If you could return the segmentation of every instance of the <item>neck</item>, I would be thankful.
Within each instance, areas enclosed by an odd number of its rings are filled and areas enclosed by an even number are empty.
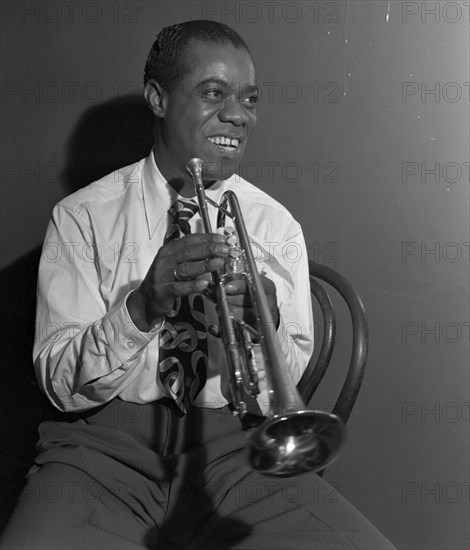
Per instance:
[[[154,149],[154,159],[159,171],[171,187],[182,197],[191,198],[195,196],[195,190],[194,183],[189,173],[182,175],[167,165],[162,158],[158,156],[158,149],[157,145]],[[214,180],[209,182],[204,182],[204,187],[207,189],[217,182]]]
[[[184,196],[191,196],[191,188],[193,188],[192,180],[189,173],[182,173],[166,160],[165,156],[159,152],[159,146],[156,144],[153,151],[154,159],[159,171],[165,180],[174,188],[176,192]]]

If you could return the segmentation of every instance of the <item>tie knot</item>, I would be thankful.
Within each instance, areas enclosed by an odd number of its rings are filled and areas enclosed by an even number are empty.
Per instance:
[[[193,199],[186,199],[180,198],[173,203],[169,210],[169,214],[176,220],[185,220],[187,221],[193,217],[198,211],[199,207]]]
[[[186,199],[180,198],[170,207],[168,211],[171,217],[171,224],[165,236],[165,242],[181,237],[190,233],[191,229],[188,221],[198,212],[199,208],[198,204],[192,199]]]

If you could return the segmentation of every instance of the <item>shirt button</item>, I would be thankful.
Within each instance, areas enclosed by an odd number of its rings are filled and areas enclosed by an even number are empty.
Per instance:
[[[128,348],[133,349],[135,347],[135,343],[131,341],[128,341],[127,344]]]

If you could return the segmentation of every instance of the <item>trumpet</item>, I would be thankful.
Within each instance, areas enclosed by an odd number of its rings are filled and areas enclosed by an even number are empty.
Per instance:
[[[256,365],[253,354],[254,341],[260,344],[264,361],[269,400],[269,410],[267,420],[249,432],[246,448],[246,457],[252,469],[264,475],[289,477],[308,471],[321,471],[338,457],[345,435],[345,428],[341,419],[336,415],[322,411],[308,410],[289,375],[287,367],[281,360],[281,347],[277,341],[271,313],[254,257],[236,193],[229,190],[225,192],[219,205],[206,197],[202,178],[203,162],[197,158],[191,158],[186,167],[193,180],[205,232],[212,233],[207,204],[211,204],[219,209],[218,225],[224,225],[226,215],[231,218],[235,228],[228,230],[229,256],[226,269],[212,273],[212,292],[218,306],[220,333],[226,352],[228,375],[234,410],[242,418],[247,414],[246,395],[255,398],[259,393]],[[231,313],[224,285],[233,277],[245,277],[256,319],[255,329]]]

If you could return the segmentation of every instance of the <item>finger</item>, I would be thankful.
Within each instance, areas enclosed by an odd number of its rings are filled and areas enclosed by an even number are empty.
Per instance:
[[[180,279],[192,279],[207,273],[219,270],[224,267],[224,258],[215,257],[203,260],[179,263],[175,268],[176,273]]]
[[[193,261],[202,260],[215,257],[225,257],[228,253],[229,249],[223,236],[216,234],[191,234],[181,238],[171,241],[162,247],[161,256],[166,257],[172,256],[175,263],[181,263],[187,261]]]
[[[261,281],[265,290],[266,294],[275,294],[276,290],[276,289],[275,285],[273,281],[267,277],[263,275],[261,275]]]
[[[227,296],[227,302],[231,308],[243,308],[246,310],[253,309],[250,300],[249,295],[245,294],[246,295]],[[273,315],[277,306],[276,302],[268,297],[267,303],[270,310]]]
[[[225,286],[226,294],[232,296],[238,295],[242,295],[246,294],[248,290],[247,285],[245,279],[241,278],[239,279],[235,279],[228,282]]]
[[[256,324],[256,318],[254,312],[252,308],[235,305],[230,304],[230,310],[233,315],[242,320],[246,323],[255,326]]]
[[[248,290],[246,282],[244,278],[235,279],[227,283],[225,287],[227,294],[231,295],[242,294],[247,293]],[[264,276],[260,277],[265,294],[269,297],[269,295],[275,295],[276,291],[275,284],[268,278]]]
[[[175,281],[169,284],[168,289],[171,294],[175,297],[183,296],[188,295],[192,293],[196,293],[201,292],[206,289],[209,285],[209,280],[202,278],[189,281]]]
[[[249,296],[246,294],[238,294],[236,295],[227,295],[227,301],[230,306],[237,307],[250,307],[250,303]]]

